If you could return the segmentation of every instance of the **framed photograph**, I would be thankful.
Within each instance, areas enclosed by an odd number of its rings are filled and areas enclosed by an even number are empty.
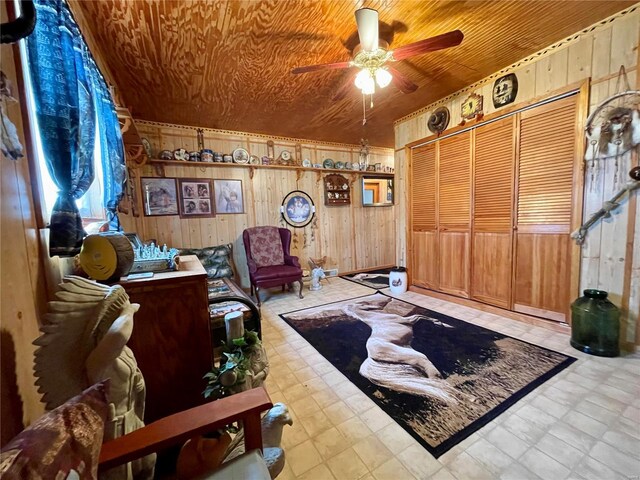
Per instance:
[[[282,203],[281,209],[281,213],[286,223],[295,228],[302,228],[309,224],[312,220],[315,214],[315,207],[313,201],[309,195],[302,191],[296,190],[286,195]]]
[[[178,198],[175,178],[163,178],[141,177],[141,187],[143,198],[145,216],[178,215]]]
[[[244,203],[242,187],[242,180],[217,179],[213,179],[215,195],[215,214],[231,214],[244,213]]]
[[[178,179],[180,217],[183,218],[214,217],[215,215],[213,204],[214,204],[214,193],[212,180],[208,179],[181,179]]]

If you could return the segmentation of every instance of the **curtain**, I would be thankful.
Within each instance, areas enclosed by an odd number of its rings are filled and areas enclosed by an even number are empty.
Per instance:
[[[83,239],[86,235],[75,200],[81,197],[88,189],[94,178],[93,156],[95,132],[95,108],[90,77],[87,73],[89,62],[89,52],[65,2],[61,0],[35,0],[37,20],[34,32],[27,39],[27,48],[36,113],[45,161],[52,180],[59,190],[50,221],[50,255],[71,256],[78,253]]]
[[[107,212],[107,218],[110,226],[109,230],[122,231],[117,212],[117,207],[124,194],[124,190],[127,178],[123,142],[115,107],[107,85],[92,59],[92,77],[100,137],[101,157],[103,172],[103,204]]]

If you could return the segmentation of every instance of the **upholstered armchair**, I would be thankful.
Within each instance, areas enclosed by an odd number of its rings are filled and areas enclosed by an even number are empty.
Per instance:
[[[303,288],[302,277],[303,273],[297,257],[290,255],[291,232],[284,228],[269,226],[261,226],[246,229],[243,233],[243,238],[250,278],[252,296],[254,292],[259,307],[261,303],[259,289],[266,288],[288,285],[290,289],[295,281],[299,284],[299,298],[303,298],[302,292]]]

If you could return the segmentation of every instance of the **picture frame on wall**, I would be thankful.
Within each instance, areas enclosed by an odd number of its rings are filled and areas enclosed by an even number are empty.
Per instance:
[[[245,213],[244,206],[244,202],[242,186],[242,180],[228,179],[213,179],[215,198],[215,214],[241,214]]]
[[[212,179],[196,179],[180,178],[178,183],[180,218],[194,218],[215,217],[214,198],[214,189]]]
[[[313,219],[315,215],[315,205],[311,197],[306,192],[298,190],[295,190],[286,195],[281,205],[280,210],[282,217],[287,224],[295,228],[303,228],[309,224]]]
[[[152,216],[179,215],[178,202],[178,197],[175,177],[174,178],[141,177],[141,189],[143,197],[144,216]]]

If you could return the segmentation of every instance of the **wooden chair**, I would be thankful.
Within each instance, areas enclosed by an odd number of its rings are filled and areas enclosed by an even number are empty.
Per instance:
[[[263,386],[254,389],[249,390],[174,414],[156,421],[128,434],[106,442],[102,446],[99,459],[99,465],[101,471],[123,464],[169,447],[182,444],[190,438],[216,430],[237,421],[242,422],[244,430],[245,451],[249,453],[256,450],[262,451],[262,436],[260,414],[274,406]],[[265,464],[261,471],[266,471],[266,478],[270,478]],[[220,469],[226,468],[224,463]],[[261,478],[252,475],[251,478]]]

